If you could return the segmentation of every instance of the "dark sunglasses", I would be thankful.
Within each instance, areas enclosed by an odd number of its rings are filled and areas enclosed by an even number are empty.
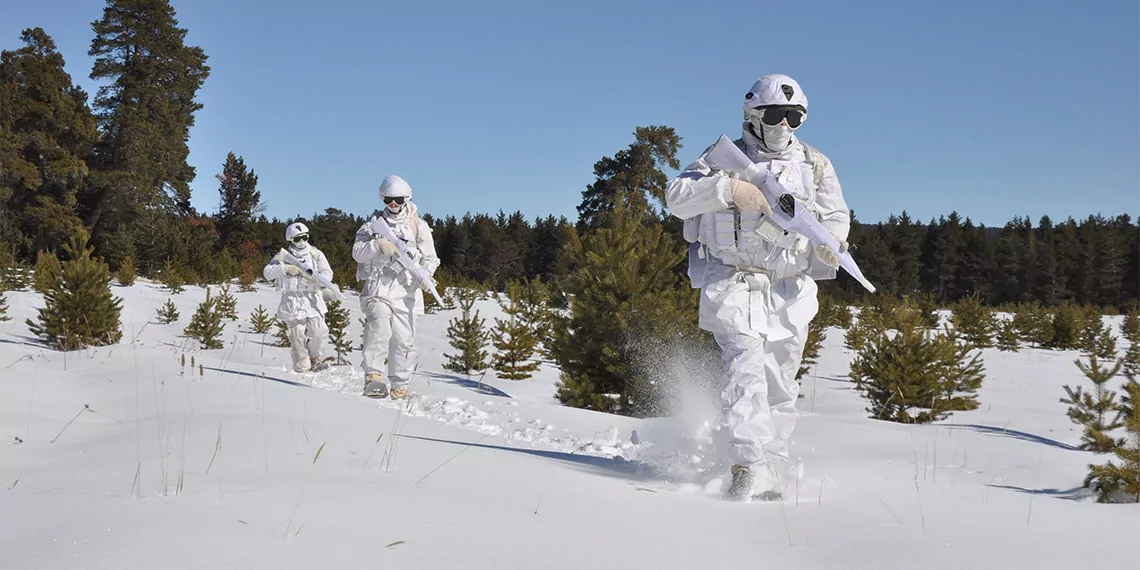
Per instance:
[[[309,240],[309,236],[306,233],[301,235],[295,236],[289,241],[296,243],[306,242]]]
[[[779,125],[786,118],[788,126],[794,129],[798,128],[802,123],[806,115],[805,111],[801,108],[796,106],[772,106],[754,109],[752,114],[760,116],[761,121],[766,125],[773,126]]]
[[[404,204],[405,200],[405,197],[399,196],[386,196],[382,198],[382,199],[385,204],[389,204],[393,203],[400,204]]]

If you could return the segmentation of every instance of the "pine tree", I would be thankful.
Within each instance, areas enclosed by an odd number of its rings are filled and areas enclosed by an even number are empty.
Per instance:
[[[1061,403],[1070,404],[1067,414],[1073,422],[1083,427],[1080,449],[1101,453],[1111,452],[1118,443],[1109,433],[1122,426],[1115,391],[1108,388],[1108,382],[1120,372],[1124,362],[1118,360],[1107,365],[1102,364],[1101,354],[1114,347],[1114,340],[1108,329],[1102,329],[1084,355],[1088,363],[1078,360],[1074,362],[1080,370],[1094,386],[1091,392],[1085,392],[1082,386],[1072,387],[1065,384],[1066,397],[1060,399]]]
[[[7,300],[6,296],[2,290],[0,290],[0,322],[8,322],[11,318],[7,316],[8,307]]]
[[[27,276],[22,265],[18,259],[16,253],[16,247],[12,244],[0,242],[0,289],[18,291],[23,290],[27,285]]]
[[[503,319],[495,318],[495,325],[491,331],[492,342],[497,351],[493,358],[493,365],[500,378],[516,380],[529,378],[540,365],[538,361],[532,359],[540,339],[525,316],[526,307],[521,300],[523,289],[518,283],[513,283],[507,288],[506,301],[500,300],[499,305],[508,318]]]
[[[1096,350],[1099,342],[1101,342],[1102,333],[1104,328],[1103,316],[1099,308],[1092,306],[1081,308],[1080,324],[1078,336],[1078,341],[1080,349],[1087,352]],[[1104,358],[1104,355],[1097,355]],[[1111,354],[1108,358],[1112,358]]]
[[[1122,372],[1130,381],[1137,381],[1140,377],[1140,305],[1134,305],[1125,315],[1122,325],[1122,333],[1125,339],[1129,344],[1123,359]]]
[[[136,270],[132,256],[128,255],[123,258],[115,278],[121,286],[132,286],[136,278]]]
[[[1018,305],[1013,317],[1012,322],[1020,337],[1035,347],[1045,346],[1053,341],[1053,320],[1047,311],[1036,303],[1023,303]]]
[[[1140,383],[1131,380],[1125,386],[1125,395],[1119,409],[1123,427],[1126,435],[1112,451],[1121,464],[1117,465],[1110,460],[1105,465],[1089,465],[1090,472],[1085,481],[1085,485],[1095,484],[1098,495],[1098,502],[1140,502]]]
[[[472,311],[476,296],[475,291],[468,288],[457,288],[455,294],[461,313],[461,317],[450,319],[447,331],[450,346],[460,352],[453,354],[443,354],[448,359],[443,368],[451,371],[468,375],[487,369],[490,365],[485,347],[491,337],[484,328],[484,321],[477,310]]]
[[[160,280],[172,294],[176,294],[184,292],[184,286],[186,282],[183,273],[184,269],[178,266],[168,257],[160,273]]]
[[[87,103],[87,94],[73,83],[53,39],[41,28],[24,29],[20,35],[25,47],[0,53],[0,98],[0,148],[7,147],[9,152],[0,151],[0,225],[9,214],[28,251],[56,251],[83,227],[77,207],[77,195],[87,182],[89,173],[87,161],[97,136],[95,119]]]
[[[269,331],[274,325],[276,320],[270,316],[266,310],[259,304],[255,310],[251,315],[250,322],[253,332],[257,334],[263,334]]]
[[[996,345],[1001,351],[1008,352],[1015,352],[1019,350],[1021,338],[1012,318],[1006,320],[1001,320],[996,340]]]
[[[565,255],[575,270],[566,277],[565,289],[571,300],[569,315],[554,335],[553,355],[562,372],[556,398],[571,406],[627,415],[645,414],[659,403],[656,390],[664,384],[659,360],[654,362],[654,354],[677,352],[668,347],[701,343],[704,337],[697,327],[697,294],[681,282],[684,275],[673,270],[686,258],[687,248],[664,230],[662,225],[647,221],[647,214],[620,201],[603,226],[581,237],[574,230],[567,241]]]
[[[796,375],[796,380],[799,381],[803,376],[809,372],[811,368],[817,361],[822,344],[826,337],[826,322],[818,316],[809,322],[808,333],[802,355],[801,364]]]
[[[252,292],[256,290],[254,285],[256,277],[254,273],[252,262],[247,259],[243,259],[239,264],[238,278],[239,290],[243,292]]]
[[[978,353],[971,354],[976,348],[969,343],[961,341],[959,334],[953,326],[940,334],[925,328],[920,315],[913,307],[905,306],[894,313],[898,333],[891,334],[883,324],[875,323],[864,347],[859,351],[851,365],[850,376],[856,387],[871,403],[867,410],[873,418],[904,423],[925,423],[945,419],[950,412],[976,409],[979,405],[976,396],[984,378],[984,369]]]
[[[229,151],[221,173],[215,176],[219,183],[220,202],[217,215],[217,226],[220,243],[225,247],[234,247],[252,238],[252,224],[255,216],[264,209],[257,186],[258,178],[255,172],[246,166],[244,158]]]
[[[44,295],[44,307],[38,311],[38,323],[27,319],[29,330],[60,350],[67,351],[118,343],[122,336],[120,317],[122,300],[112,295],[109,288],[110,276],[107,265],[90,257],[94,248],[88,247],[88,235],[82,229],[63,249],[69,259],[61,264],[61,277]]]
[[[87,224],[103,234],[115,233],[121,227],[139,229],[135,224],[150,205],[157,205],[170,214],[186,215],[190,213],[190,182],[195,176],[195,168],[188,163],[188,135],[195,122],[194,115],[203,106],[194,99],[210,72],[203,49],[185,45],[186,30],[178,27],[175,11],[168,0],[108,0],[101,19],[91,24],[95,34],[88,55],[95,57],[90,79],[103,82],[94,100],[102,137],[95,146],[95,162],[99,170],[88,193],[81,198]]]
[[[161,324],[169,324],[178,320],[180,315],[171,299],[168,299],[164,305],[157,311],[156,318],[157,322]]]
[[[37,261],[34,269],[33,282],[33,289],[42,294],[46,294],[59,280],[62,274],[62,266],[58,258],[54,253],[44,250],[40,250],[37,255]]]
[[[672,128],[665,126],[650,126],[635,128],[635,141],[627,148],[620,151],[613,157],[604,157],[594,165],[594,173],[597,179],[582,192],[582,200],[578,207],[579,219],[577,230],[583,234],[604,226],[606,216],[620,203],[624,203],[644,215],[651,213],[650,198],[663,203],[668,178],[661,169],[662,164],[674,169],[681,168],[676,155],[681,146],[680,139]]]
[[[340,365],[349,364],[344,356],[353,350],[352,344],[347,337],[347,330],[350,320],[350,310],[343,306],[341,300],[333,300],[327,305],[326,322],[329,332],[329,338],[337,356],[336,364]]]
[[[999,326],[996,318],[992,310],[983,304],[981,295],[974,293],[958,301],[952,309],[952,320],[955,326],[966,340],[978,348],[987,348],[993,346],[993,336]]]
[[[279,320],[275,320],[275,326],[276,328],[274,337],[275,339],[275,346],[278,347],[289,348],[291,345],[288,335],[288,329],[285,323]]]
[[[238,317],[236,307],[236,300],[229,290],[230,285],[227,281],[220,286],[221,292],[216,301],[216,308],[223,318],[236,321]]]
[[[219,349],[224,347],[223,341],[218,340],[224,329],[223,314],[218,307],[218,299],[211,297],[210,288],[206,287],[206,299],[198,307],[189,324],[184,331],[185,336],[198,340],[205,349]]]
[[[1053,337],[1048,346],[1055,349],[1064,350],[1080,348],[1081,344],[1080,334],[1083,322],[1081,308],[1072,302],[1067,302],[1055,308],[1052,321]]]

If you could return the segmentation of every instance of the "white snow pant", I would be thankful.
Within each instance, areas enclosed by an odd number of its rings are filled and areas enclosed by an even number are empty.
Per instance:
[[[294,371],[301,372],[309,370],[315,362],[319,362],[322,357],[322,349],[329,331],[323,316],[318,315],[312,317],[285,321],[291,352]]]
[[[410,382],[416,357],[414,346],[415,326],[416,316],[414,312],[415,295],[411,293],[408,297],[392,299],[374,296],[361,296],[361,307],[366,319],[363,335],[363,354],[362,367],[365,373],[388,373],[386,378],[392,387],[405,387]],[[386,368],[384,361],[387,357]]]
[[[765,274],[737,273],[709,284],[701,291],[701,327],[710,331],[721,348],[725,386],[721,393],[725,427],[728,431],[729,455],[733,463],[756,469],[774,460],[786,464],[789,456],[788,442],[795,426],[799,385],[795,378],[800,365],[810,322],[818,311],[817,286],[812,279],[805,277],[772,280]]]

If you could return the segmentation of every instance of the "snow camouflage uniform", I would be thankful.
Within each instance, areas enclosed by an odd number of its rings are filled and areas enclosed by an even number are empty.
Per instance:
[[[412,187],[399,176],[392,175],[385,178],[379,189],[380,198],[387,203],[382,211],[377,211],[356,233],[353,255],[358,264],[357,279],[366,282],[360,297],[362,310],[366,318],[364,331],[362,367],[366,373],[364,395],[382,398],[390,394],[393,399],[406,397],[416,358],[414,343],[417,315],[424,313],[423,289],[411,273],[398,262],[396,246],[371,229],[371,221],[379,217],[388,223],[396,237],[405,243],[412,260],[433,276],[440,263],[435,248],[430,226],[417,215],[417,206],[411,202]],[[390,390],[383,380],[385,357]]]
[[[276,288],[283,294],[275,317],[286,326],[289,339],[294,372],[306,372],[323,366],[322,349],[329,333],[325,318],[327,308],[323,288],[317,280],[304,274],[300,268],[282,261],[283,253],[279,253],[262,269],[265,279],[275,283]],[[286,229],[289,252],[327,278],[332,279],[333,273],[324,253],[308,243],[308,229],[302,222],[289,225]]]
[[[799,387],[796,379],[810,323],[818,311],[816,280],[835,279],[839,261],[832,250],[813,246],[806,237],[784,231],[764,213],[772,211],[761,193],[734,173],[712,170],[704,158],[709,149],[668,184],[666,204],[672,215],[684,220],[684,236],[690,243],[690,277],[693,287],[700,288],[699,326],[712,333],[721,348],[725,384],[721,396],[733,474],[732,497],[743,498],[755,492],[767,497],[779,496],[789,460],[788,442],[795,425]],[[777,174],[781,183],[810,209],[846,250],[851,217],[834,170],[827,156],[797,139],[794,132],[806,117],[808,102],[798,83],[786,75],[774,74],[758,79],[745,97],[742,137],[733,142],[756,163]],[[762,118],[767,108],[772,108],[775,125],[765,123]]]

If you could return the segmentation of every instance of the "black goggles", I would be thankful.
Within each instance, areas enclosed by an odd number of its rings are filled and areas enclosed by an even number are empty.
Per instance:
[[[759,117],[762,123],[769,126],[776,126],[786,119],[788,126],[794,129],[798,128],[802,123],[807,113],[801,107],[795,106],[770,106],[753,109],[751,112],[753,116]]]
[[[301,234],[293,237],[290,241],[293,243],[299,243],[306,242],[310,239],[308,234]]]
[[[389,204],[394,203],[403,205],[405,201],[405,197],[399,196],[385,196],[381,198],[385,204]]]

